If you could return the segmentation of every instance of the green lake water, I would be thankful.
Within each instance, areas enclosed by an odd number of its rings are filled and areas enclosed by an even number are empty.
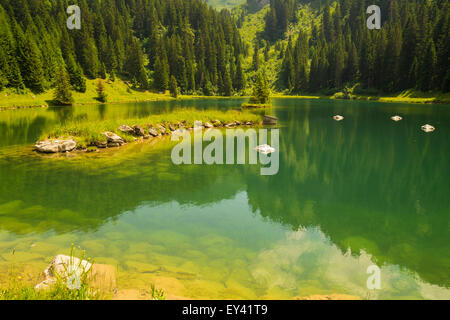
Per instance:
[[[203,299],[285,299],[320,294],[343,293],[371,299],[417,298],[422,299],[450,299],[450,245],[449,232],[450,198],[450,106],[430,105],[387,104],[370,102],[284,99],[274,99],[274,108],[265,111],[280,118],[279,173],[273,176],[260,176],[260,165],[174,165],[170,159],[173,142],[141,143],[127,146],[123,149],[86,155],[42,156],[32,153],[31,147],[43,130],[65,121],[148,116],[181,108],[236,108],[241,100],[198,100],[2,111],[0,117],[0,281],[7,278],[8,271],[14,265],[29,282],[56,254],[69,252],[72,242],[97,262],[117,265],[119,289],[148,289],[152,282],[174,296]],[[381,290],[367,289],[367,268],[375,264],[381,268]],[[423,133],[419,127],[428,123],[436,127],[434,133]],[[405,120],[395,123],[389,117],[399,114]],[[346,119],[338,123],[331,118],[337,113]]]

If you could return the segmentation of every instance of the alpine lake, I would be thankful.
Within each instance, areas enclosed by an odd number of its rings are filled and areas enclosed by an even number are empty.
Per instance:
[[[71,153],[63,155],[39,155],[31,149],[44,130],[67,121],[78,120],[85,121],[113,118],[137,118],[183,108],[202,109],[213,108],[225,110],[239,107],[243,99],[198,99],[164,102],[92,105],[0,111],[0,283],[5,283],[12,267],[30,284],[36,284],[35,278],[57,254],[68,254],[73,243],[96,262],[117,267],[117,285],[120,290],[149,290],[152,283],[172,296],[194,299],[290,299],[315,295],[346,294],[366,299],[450,299],[450,269],[450,105],[393,104],[362,101],[344,101],[273,98],[273,107],[260,112],[279,117],[279,171],[275,176],[260,175],[261,165],[174,165],[171,159],[172,141],[137,143],[96,153]],[[368,268],[373,265],[380,267],[381,289],[368,289]],[[426,123],[436,127],[435,132],[425,133],[420,129]],[[389,118],[398,114],[404,119],[396,123]],[[333,115],[345,116],[343,121],[333,121]]]

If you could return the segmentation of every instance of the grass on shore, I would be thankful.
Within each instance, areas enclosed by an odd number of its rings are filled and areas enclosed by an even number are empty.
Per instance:
[[[130,89],[126,83],[120,79],[116,79],[114,83],[107,80],[104,81],[107,98],[108,103],[135,102],[169,100],[173,100],[169,93],[160,94],[147,91],[139,91]],[[15,93],[13,90],[7,89],[7,90],[0,92],[0,108],[14,108],[40,106],[48,106],[52,104],[54,90],[49,90],[44,93],[38,94],[33,94],[32,92],[28,91],[22,94]],[[97,100],[96,81],[98,80],[87,80],[86,85],[86,93],[80,93],[72,90],[72,92],[75,104],[96,104],[100,102]]]
[[[173,124],[186,120],[185,127],[193,127],[195,121],[208,122],[212,122],[217,119],[223,123],[228,123],[237,120],[244,123],[250,121],[253,123],[260,123],[262,119],[260,115],[247,111],[230,110],[226,111],[212,110],[198,110],[182,109],[172,113],[166,114],[152,115],[143,118],[127,119],[115,119],[107,120],[87,121],[81,120],[77,121],[73,121],[60,125],[41,135],[40,140],[56,138],[66,138],[71,137],[76,141],[79,146],[86,147],[97,142],[103,142],[107,139],[102,133],[108,131],[116,133],[129,143],[135,140],[134,136],[123,133],[118,128],[122,125],[139,125],[147,132],[149,125],[155,126],[161,124],[167,128],[168,124]]]
[[[405,103],[427,104],[431,103],[435,103],[450,104],[450,93],[431,92],[427,93],[419,91],[413,90],[407,90],[400,93],[400,94],[384,96],[381,93],[377,95],[375,94],[370,94],[347,92],[349,93],[339,92],[335,93],[334,95],[327,98],[331,99],[354,100],[363,100],[384,102]]]

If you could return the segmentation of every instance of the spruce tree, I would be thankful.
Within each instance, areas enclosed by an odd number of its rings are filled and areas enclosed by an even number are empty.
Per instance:
[[[266,77],[264,73],[260,71],[260,72],[257,73],[254,85],[253,86],[253,94],[250,100],[250,103],[261,104],[266,104],[270,103],[270,90]]]
[[[69,105],[73,104],[73,100],[69,78],[69,77],[64,67],[61,66],[59,72],[59,76],[58,76],[55,90],[54,95],[54,100],[57,104],[62,105]]]
[[[171,96],[176,99],[178,96],[178,86],[176,78],[172,75],[170,79],[170,84],[169,84]]]
[[[103,81],[100,77],[99,79],[98,77],[96,86],[97,96],[97,100],[104,103],[107,102],[107,95],[105,91],[105,86]]]
[[[154,85],[155,90],[162,92],[166,91],[168,87],[168,76],[169,78],[166,61],[162,60],[162,62],[159,56],[158,56],[155,63],[154,78],[153,87]]]

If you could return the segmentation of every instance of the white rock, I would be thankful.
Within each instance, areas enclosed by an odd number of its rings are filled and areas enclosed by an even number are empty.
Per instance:
[[[268,154],[272,153],[276,151],[275,148],[272,147],[266,144],[265,145],[261,145],[256,147],[255,150],[263,154]]]
[[[332,118],[337,121],[341,121],[344,120],[344,117],[340,115],[336,115]]]
[[[108,143],[119,144],[123,144],[124,142],[123,138],[122,138],[116,134],[112,132],[104,132],[103,134],[106,136],[107,140]]]
[[[75,149],[77,145],[77,144],[74,140],[68,139],[70,140],[52,140],[38,141],[35,146],[35,149],[40,152],[45,153],[52,153],[69,152]]]
[[[431,132],[435,131],[435,127],[431,125],[427,124],[425,126],[424,124],[421,128],[423,131],[428,133]]]
[[[83,273],[87,273],[91,268],[92,264],[85,260],[80,260],[79,258],[62,255],[57,255],[50,264],[44,271],[45,280],[34,287],[37,290],[46,289],[57,282],[57,276],[65,281],[70,278],[75,277],[80,277]]]
[[[392,120],[396,122],[403,120],[404,119],[400,116],[396,115],[396,116],[391,117],[391,121]]]

